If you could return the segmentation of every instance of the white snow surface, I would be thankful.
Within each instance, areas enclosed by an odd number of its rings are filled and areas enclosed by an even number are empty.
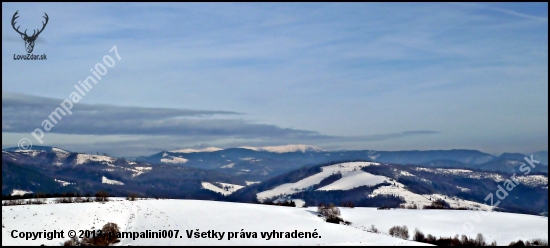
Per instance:
[[[432,202],[438,199],[442,199],[446,201],[450,206],[455,208],[464,207],[471,209],[482,210],[491,210],[494,208],[485,204],[459,199],[461,198],[447,196],[438,194],[424,195],[417,194],[407,190],[404,184],[396,182],[392,182],[392,185],[388,186],[383,186],[376,189],[368,196],[372,197],[378,195],[394,195],[405,198],[406,203],[403,205],[410,206],[416,204],[419,209],[426,205],[431,205]]]
[[[401,226],[403,225],[407,226],[411,237],[416,227],[426,235],[431,234],[437,237],[454,237],[457,233],[459,236],[464,235],[474,238],[478,233],[482,233],[485,237],[487,242],[497,241],[498,246],[506,246],[511,242],[521,239],[525,241],[537,238],[548,239],[548,218],[539,216],[498,212],[471,211],[449,210],[409,210],[405,209],[385,210],[376,210],[376,208],[367,208],[357,207],[353,209],[345,208],[341,208],[342,218],[351,221],[353,227],[365,230],[369,228],[372,224],[383,233],[388,233],[390,228],[397,225]]]
[[[22,190],[14,189],[11,194],[11,196],[21,196],[26,194],[30,194],[34,192],[30,191],[28,191]]]
[[[417,171],[424,171],[439,174],[453,175],[470,178],[477,179],[490,179],[495,181],[496,182],[502,182],[510,179],[503,176],[499,174],[490,172],[474,172],[470,170],[462,169],[456,169],[434,168],[428,168],[418,167],[414,169]]]
[[[152,167],[147,167],[139,166],[135,166],[133,170],[131,169],[134,173],[133,172],[132,177],[135,177],[147,172],[151,171],[152,169]]]
[[[248,186],[255,184],[261,183],[261,181],[245,181],[247,187]]]
[[[305,153],[307,151],[311,151],[318,152],[323,151],[321,148],[313,146],[300,144],[296,144],[298,145],[289,145],[277,146],[255,147],[247,147],[249,146],[240,147],[238,148],[242,148],[257,151],[264,151],[278,153],[299,152]]]
[[[72,183],[66,181],[55,179],[53,180],[58,183],[59,183],[63,186],[66,186],[72,184]]]
[[[106,184],[119,185],[124,185],[124,183],[119,181],[109,179],[104,176],[102,178],[102,183]]]
[[[316,190],[348,190],[357,187],[366,185],[371,186],[382,183],[386,181],[393,184],[389,186],[382,186],[376,189],[368,196],[373,197],[379,195],[396,195],[404,198],[406,206],[416,205],[420,208],[426,205],[431,205],[432,202],[438,199],[442,199],[449,203],[451,207],[457,208],[464,207],[469,209],[484,210],[492,210],[491,206],[484,204],[438,194],[424,195],[417,194],[410,191],[404,185],[384,176],[375,175],[362,171],[361,168],[366,166],[379,165],[378,163],[364,162],[350,162],[348,163],[343,163],[322,167],[322,172],[313,175],[296,182],[290,183],[282,184],[272,189],[261,192],[256,195],[258,200],[261,202],[279,197],[287,198],[289,195],[311,189],[314,185],[318,184],[324,179],[336,173],[341,173],[343,178]],[[442,173],[469,173],[466,171],[460,170],[444,169]],[[399,174],[405,176],[415,176],[407,172]],[[435,170],[431,169],[419,168],[421,170]],[[460,189],[464,191],[470,190],[466,188]]]
[[[170,152],[177,153],[189,153],[206,152],[213,152],[222,150],[224,149],[213,147],[207,147],[209,148],[197,149],[186,149],[170,151]]]
[[[224,169],[227,168],[234,168],[232,167],[236,164],[234,163],[232,163],[219,167]]]
[[[547,186],[548,184],[548,177],[547,177],[540,175],[529,175],[525,176],[518,176],[514,178],[521,183],[532,187]]]
[[[135,169],[139,171],[143,171],[146,170],[144,171],[151,170],[152,170],[152,167],[144,167],[136,166]]]
[[[145,200],[129,201],[117,199],[103,204],[95,202],[87,203],[32,205],[2,207],[2,245],[39,245],[58,246],[68,239],[67,234],[70,230],[84,230],[99,229],[108,222],[116,223],[121,231],[136,232],[163,230],[179,230],[180,238],[144,239],[124,238],[117,246],[199,245],[230,245],[234,246],[257,245],[395,245],[423,245],[415,242],[402,240],[385,235],[371,233],[349,226],[328,223],[317,217],[314,208],[294,208],[253,204],[193,200]],[[39,232],[55,230],[64,230],[65,239],[58,238],[50,240],[39,238],[35,240],[15,239],[11,237],[12,230],[28,232]],[[302,238],[290,239],[284,238],[262,239],[259,232],[270,232],[274,230],[281,232],[317,232],[320,238]],[[212,238],[187,238],[186,230],[197,230],[204,232],[211,230],[225,233],[224,238],[220,240]],[[228,232],[241,232],[257,232],[259,238],[234,238],[228,240]]]
[[[218,182],[218,184],[220,184],[224,187],[222,188],[221,188],[211,183],[207,182],[203,182],[201,183],[203,188],[206,189],[219,193],[220,193],[227,196],[244,187],[244,186],[233,184],[226,183],[222,183]]]
[[[382,183],[391,179],[383,176],[375,175],[359,170],[359,171],[346,172],[342,173],[342,178],[326,186],[316,189],[320,191],[337,190],[347,190],[355,188],[361,186],[371,186]]]
[[[336,189],[339,187],[346,187],[368,185],[380,179],[378,177],[361,171],[363,173],[373,176],[368,181],[362,182],[356,179],[360,179],[369,177],[365,175],[349,174],[349,172],[357,172],[363,167],[377,164],[379,163],[365,162],[349,162],[347,163],[342,163],[321,167],[322,172],[313,175],[296,182],[283,184],[269,190],[258,193],[257,196],[258,200],[261,201],[281,195],[293,194],[299,192],[304,191],[316,184],[318,184],[324,179],[336,173],[342,173],[343,178],[333,183],[338,183],[332,188],[328,185],[322,188],[329,187],[324,190]],[[345,179],[345,175],[350,175],[355,176],[350,179]]]
[[[76,165],[83,164],[89,161],[107,163],[105,164],[112,165],[110,164],[116,160],[117,159],[107,156],[100,155],[82,154],[78,154],[75,163],[78,164]]]
[[[22,153],[28,156],[33,157],[34,157],[43,152],[45,151],[37,150],[15,150],[16,153]]]
[[[52,151],[54,151],[56,153],[69,153],[68,151],[58,148],[52,147]]]
[[[260,162],[261,160],[262,159],[250,158],[239,158],[240,160],[252,162]]]
[[[65,150],[53,147],[52,150],[56,155],[57,159],[60,160],[67,158],[70,154],[71,153]]]

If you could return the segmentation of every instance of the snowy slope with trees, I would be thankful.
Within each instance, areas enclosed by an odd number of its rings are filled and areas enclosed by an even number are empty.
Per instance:
[[[474,237],[479,233],[483,234],[488,243],[496,241],[499,246],[507,246],[511,241],[538,239],[536,238],[548,239],[548,217],[498,212],[447,210],[410,210],[406,209],[384,210],[378,210],[375,208],[341,208],[341,213],[343,218],[351,221],[353,227],[366,230],[373,225],[383,233],[387,233],[390,228],[394,226],[407,226],[412,238],[415,229],[417,228],[426,235],[430,234],[436,237],[451,237],[465,235],[470,237]]]
[[[269,190],[257,194],[257,197],[260,201],[282,195],[286,195],[308,190],[310,188],[319,183],[330,176],[338,173],[342,174],[343,178],[336,182],[334,182],[335,185],[329,185],[324,188],[318,190],[333,190],[339,188],[344,188],[348,189],[351,187],[356,187],[364,185],[375,185],[389,179],[381,176],[370,175],[369,173],[362,172],[360,168],[373,165],[378,165],[378,163],[366,162],[351,162],[347,163],[341,163],[322,167],[321,172],[303,179],[297,182],[283,184]]]

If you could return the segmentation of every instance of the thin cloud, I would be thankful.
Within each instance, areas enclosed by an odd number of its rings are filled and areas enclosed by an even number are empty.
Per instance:
[[[95,135],[164,135],[187,136],[229,136],[249,138],[254,137],[299,137],[318,136],[317,132],[284,128],[280,128],[274,125],[256,124],[238,119],[223,119],[215,116],[225,115],[229,116],[240,115],[237,112],[158,108],[126,107],[107,105],[75,104],[71,110],[72,114],[57,113],[61,118],[51,115],[63,100],[57,99],[18,94],[2,93],[2,132],[30,132],[38,128],[43,128],[43,121],[47,120],[55,125],[50,132],[64,134]]]
[[[107,105],[76,104],[71,110],[72,115],[60,115],[61,119],[53,117],[57,122],[49,132],[45,131],[42,125],[43,120],[53,122],[49,117],[62,100],[58,99],[11,93],[2,93],[2,133],[25,133],[29,134],[37,128],[44,130],[47,140],[53,140],[44,145],[56,145],[69,149],[76,149],[80,151],[90,151],[96,149],[112,151],[123,155],[149,151],[153,146],[155,150],[165,150],[185,144],[201,144],[205,142],[225,146],[236,141],[244,145],[256,144],[267,145],[279,145],[291,143],[303,143],[326,144],[344,142],[369,141],[376,141],[401,138],[409,136],[437,134],[433,131],[409,131],[397,133],[355,136],[335,136],[327,135],[314,131],[279,127],[275,125],[254,123],[244,120],[230,117],[242,115],[240,113],[229,111],[191,110],[158,108],[126,107]],[[90,135],[97,137],[95,142],[79,142],[71,144],[72,140],[89,140]],[[60,145],[59,140],[65,140]],[[116,135],[122,136],[117,140]],[[48,139],[51,134],[54,138]],[[222,118],[217,116],[227,116]]]
[[[548,18],[539,16],[525,14],[517,11],[491,6],[482,5],[473,3],[451,3],[454,4],[466,6],[473,7],[480,9],[484,9],[493,11],[513,16],[525,18],[533,20],[548,22]]]

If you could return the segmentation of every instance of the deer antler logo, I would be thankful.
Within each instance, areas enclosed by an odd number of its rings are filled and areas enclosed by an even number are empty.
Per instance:
[[[12,18],[12,19],[11,23],[14,30],[21,35],[21,37],[25,42],[25,46],[28,53],[32,53],[32,52],[34,48],[35,42],[39,34],[43,31],[47,24],[49,19],[48,15],[45,12],[45,16],[42,16],[45,18],[45,22],[41,22],[43,23],[43,25],[42,29],[38,31],[38,29],[34,30],[33,29],[33,34],[30,36],[28,36],[25,29],[25,32],[21,32],[20,33],[19,28],[21,26],[15,27],[16,23],[15,20],[20,17],[18,15],[17,17],[18,11],[16,11]]]

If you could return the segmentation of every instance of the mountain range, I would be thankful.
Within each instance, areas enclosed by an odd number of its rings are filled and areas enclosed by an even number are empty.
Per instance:
[[[157,164],[175,164],[204,169],[212,170],[227,174],[243,176],[248,180],[263,180],[303,166],[310,166],[329,162],[358,160],[397,164],[411,164],[429,167],[475,169],[511,173],[519,173],[519,167],[526,162],[524,158],[531,156],[517,153],[505,153],[499,156],[492,155],[475,150],[439,150],[417,151],[376,151],[372,150],[352,151],[324,151],[317,147],[302,145],[289,145],[274,147],[247,147],[223,149],[215,148],[208,148],[208,151],[202,150],[197,150],[193,152],[189,150],[181,151],[166,151],[148,156],[138,157],[135,161]],[[539,159],[541,166],[533,169],[538,172],[548,172],[548,151],[533,153],[535,161]]]
[[[301,145],[279,147],[245,147],[225,149],[214,148],[167,151],[138,158],[134,161],[102,155],[76,153],[53,147],[34,146],[33,150],[23,151],[16,148],[2,149],[2,196],[21,195],[28,193],[53,193],[74,192],[83,194],[106,190],[110,195],[125,196],[135,193],[140,196],[231,201],[240,202],[266,202],[295,199],[311,204],[322,202],[353,202],[358,206],[377,206],[386,205],[395,207],[401,205],[422,207],[439,198],[449,201],[450,206],[480,209],[493,207],[484,199],[516,172],[520,182],[510,194],[517,196],[505,199],[498,210],[534,214],[547,211],[548,170],[547,152],[533,153],[533,159],[541,161],[526,174],[520,169],[528,155],[516,153],[507,153],[497,156],[473,150],[395,151],[324,151],[316,147]]]

